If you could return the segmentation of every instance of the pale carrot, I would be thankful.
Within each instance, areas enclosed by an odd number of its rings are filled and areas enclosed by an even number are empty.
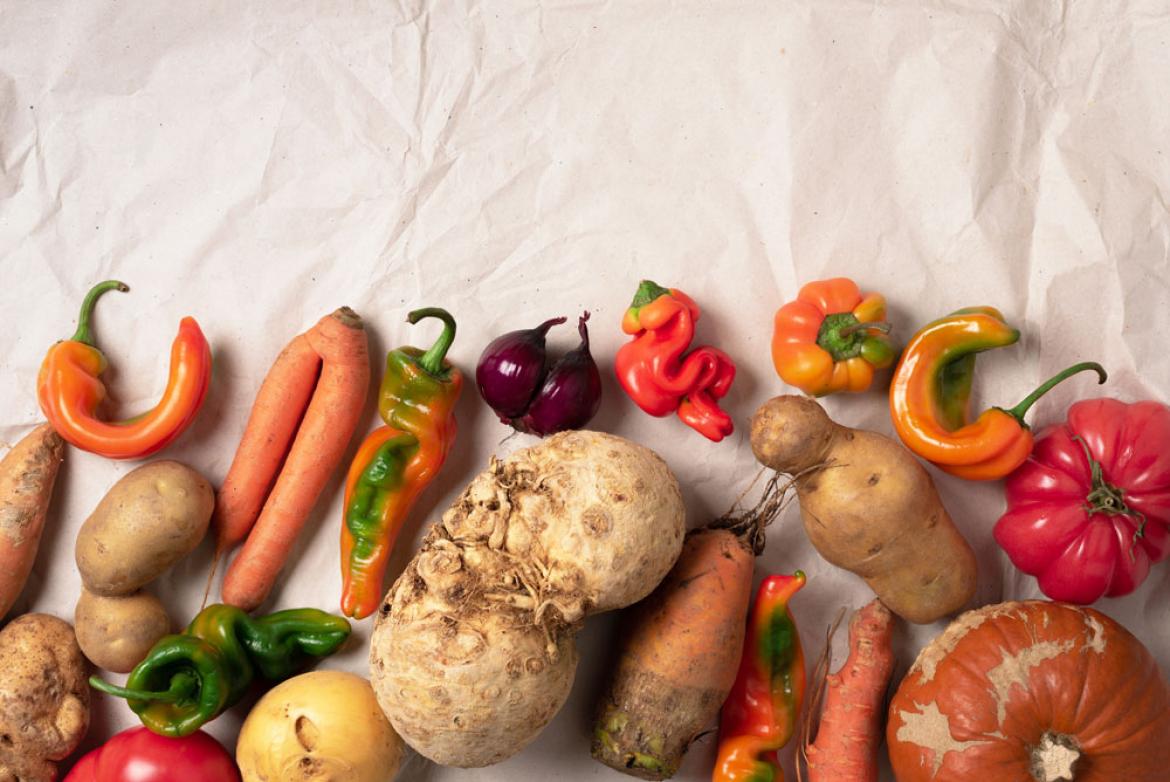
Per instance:
[[[807,764],[809,782],[878,782],[878,755],[883,732],[884,701],[894,664],[894,656],[891,645],[892,613],[877,599],[853,614],[849,629],[850,654],[839,672],[827,676],[810,709],[804,735],[802,754]],[[811,720],[822,694],[824,703],[814,741],[809,742],[812,736]],[[828,644],[820,668],[823,674],[828,669]]]
[[[251,611],[265,601],[317,499],[339,463],[361,416],[370,376],[367,340],[360,317],[346,306],[321,319],[314,327],[293,342],[281,356],[279,372],[265,381],[252,412],[241,449],[223,486],[232,489],[232,496],[224,498],[216,540],[229,545],[251,526],[245,545],[226,573],[222,593],[224,602]],[[252,525],[248,517],[257,500],[254,491],[263,497],[263,506]],[[273,465],[282,465],[272,483]],[[296,433],[289,448],[290,428]]]
[[[33,566],[41,538],[54,484],[64,455],[64,442],[48,423],[39,426],[19,441],[0,461],[0,619],[6,615],[21,593]]]

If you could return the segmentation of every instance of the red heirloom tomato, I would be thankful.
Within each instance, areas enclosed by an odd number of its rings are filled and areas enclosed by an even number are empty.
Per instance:
[[[1146,578],[1151,565],[1170,554],[1170,407],[1150,400],[1131,404],[1104,397],[1078,402],[1070,407],[1066,422],[1040,432],[1030,458],[1006,479],[1007,511],[995,525],[994,537],[1020,571],[1037,576],[1041,591],[1054,600],[1088,605],[1103,596],[1115,597],[1132,593]]]
[[[65,778],[65,782],[239,782],[240,774],[230,754],[210,735],[200,731],[183,738],[171,738],[155,734],[144,727],[137,727],[115,735],[107,743],[85,755]]]

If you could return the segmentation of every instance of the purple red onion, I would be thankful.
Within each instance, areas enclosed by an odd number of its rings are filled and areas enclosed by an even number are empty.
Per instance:
[[[477,364],[476,381],[482,397],[504,422],[521,431],[541,436],[585,426],[597,412],[601,398],[600,373],[591,355],[586,324],[590,314],[586,311],[579,319],[580,344],[548,367],[544,336],[550,328],[566,321],[564,317],[549,320],[532,329],[509,332],[493,340],[485,349]]]

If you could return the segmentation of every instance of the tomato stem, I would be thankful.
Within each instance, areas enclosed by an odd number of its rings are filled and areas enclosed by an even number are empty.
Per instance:
[[[1086,496],[1085,509],[1089,514],[1102,513],[1109,515],[1129,515],[1138,520],[1139,524],[1133,535],[1129,552],[1131,562],[1135,559],[1135,549],[1139,540],[1145,537],[1146,517],[1142,512],[1132,509],[1126,503],[1124,498],[1125,490],[1110,483],[1105,479],[1100,461],[1095,460],[1087,443],[1080,435],[1072,435],[1072,439],[1079,443],[1084,451],[1090,469],[1091,483],[1091,490]]]

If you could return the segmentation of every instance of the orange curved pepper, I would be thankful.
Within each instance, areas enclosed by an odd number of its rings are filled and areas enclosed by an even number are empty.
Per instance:
[[[108,290],[129,291],[128,287],[119,281],[105,281],[92,288],[83,302],[77,330],[70,339],[58,342],[49,349],[38,374],[38,397],[42,410],[53,427],[66,441],[81,449],[114,459],[142,458],[160,451],[178,437],[193,420],[205,397],[210,383],[212,360],[208,344],[196,321],[190,317],[183,318],[171,350],[170,375],[163,396],[154,408],[127,421],[105,422],[96,417],[97,406],[106,399],[106,390],[99,377],[108,365],[106,358],[92,342],[89,323],[96,300]]]
[[[878,293],[863,294],[851,279],[835,278],[809,283],[802,287],[796,299],[783,305],[775,314],[772,347],[773,364],[782,380],[813,396],[822,396],[842,391],[860,392],[870,388],[875,370],[887,367],[894,361],[894,351],[885,333],[890,327],[885,321],[885,299]]]
[[[962,309],[926,325],[909,340],[891,382],[889,399],[892,421],[900,439],[911,451],[949,473],[968,480],[991,480],[1002,478],[1019,466],[1031,454],[1034,436],[1022,419],[1030,407],[1046,392],[1072,374],[1093,369],[1104,383],[1107,374],[1099,364],[1088,362],[1077,364],[1052,377],[1012,409],[992,407],[970,422],[969,394],[976,353],[1013,344],[1019,339],[1019,331],[1008,325],[999,311],[989,306]]]

